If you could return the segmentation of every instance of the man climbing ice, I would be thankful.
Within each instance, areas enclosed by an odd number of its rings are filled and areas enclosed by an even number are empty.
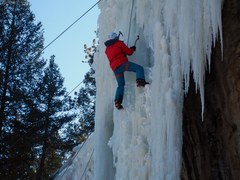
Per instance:
[[[128,61],[127,55],[132,55],[136,49],[135,45],[129,48],[124,42],[119,40],[119,36],[114,32],[112,32],[108,34],[108,40],[105,42],[106,48],[105,52],[108,58],[110,65],[110,66],[114,73],[118,84],[118,86],[116,90],[115,99],[115,107],[118,109],[123,109],[122,102],[124,94],[125,79],[124,78],[124,72],[127,71],[135,72],[136,74],[136,78],[137,86],[139,87],[143,87],[147,84],[149,84],[149,83],[145,81],[145,78],[144,71],[143,67],[137,64]]]

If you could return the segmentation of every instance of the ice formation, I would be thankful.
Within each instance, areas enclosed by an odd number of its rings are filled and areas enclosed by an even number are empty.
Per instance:
[[[181,164],[183,96],[188,90],[190,75],[192,75],[196,85],[196,91],[200,92],[202,104],[202,111],[204,111],[204,81],[206,68],[210,63],[211,50],[218,36],[222,42],[221,18],[222,0],[141,0],[137,1],[131,0],[103,0],[98,4],[101,11],[98,22],[99,26],[98,36],[99,40],[98,51],[95,56],[94,66],[96,70],[97,94],[94,141],[94,168],[93,179],[98,180],[147,180],[175,180],[180,179]],[[140,38],[137,44],[137,50],[133,56],[129,57],[129,60],[144,66],[147,80],[151,82],[149,86],[143,89],[136,88],[135,75],[131,73],[125,73],[126,81],[123,112],[116,110],[113,103],[116,86],[115,78],[110,68],[104,52],[105,50],[104,42],[111,31],[120,31],[125,35],[121,38],[125,43],[129,37],[129,46],[133,45],[138,34]],[[131,8],[134,1],[133,9],[131,18]],[[130,33],[128,34],[131,19]]]

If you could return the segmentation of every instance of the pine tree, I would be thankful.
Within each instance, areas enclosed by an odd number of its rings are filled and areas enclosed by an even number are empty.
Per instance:
[[[75,114],[72,110],[74,103],[70,97],[65,97],[67,93],[63,85],[63,79],[57,66],[54,62],[54,55],[46,68],[46,61],[40,58],[43,47],[43,32],[41,28],[41,23],[36,23],[28,3],[24,4],[19,0],[8,3],[0,4],[0,79],[0,175],[0,179],[48,179],[52,173],[61,166],[62,160],[69,151],[76,145],[77,142],[68,137],[68,134],[64,134],[64,126],[69,122],[74,120]]]
[[[14,179],[24,177],[31,171],[31,165],[34,160],[34,153],[31,151],[32,147],[31,141],[28,141],[29,135],[28,129],[32,124],[26,120],[33,107],[33,100],[31,100],[32,94],[36,88],[36,81],[38,80],[45,62],[39,59],[41,51],[43,47],[43,33],[41,27],[41,23],[35,23],[34,16],[32,13],[28,4],[23,4],[19,1],[6,2],[0,5],[0,75],[0,151],[1,152],[0,159],[0,178],[5,179]]]
[[[40,23],[36,24],[34,22],[34,16],[29,9],[29,6],[23,6],[16,3],[10,4],[0,5],[1,17],[1,22],[3,29],[0,30],[1,43],[0,44],[0,61],[1,75],[2,77],[0,87],[0,101],[1,105],[0,110],[0,134],[2,134],[2,130],[4,130],[6,125],[11,119],[7,118],[12,116],[10,109],[13,109],[13,104],[12,102],[14,97],[12,96],[13,92],[17,90],[21,91],[22,86],[26,79],[25,78],[29,75],[30,69],[32,69],[32,64],[29,62],[32,60],[39,57],[39,52],[43,47],[43,38]]]
[[[78,93],[74,94],[78,97],[75,97],[76,108],[78,109],[79,115],[78,117],[79,119],[78,123],[73,125],[72,127],[72,131],[75,132],[73,138],[77,138],[78,143],[80,143],[86,139],[88,135],[94,131],[94,121],[95,111],[96,91],[96,84],[94,76],[95,71],[92,67],[92,64],[94,60],[94,54],[96,51],[96,40],[94,39],[91,47],[88,47],[85,43],[84,47],[84,51],[86,54],[85,59],[86,57],[87,61],[82,61],[88,63],[90,67],[90,69],[86,74],[83,81],[84,86],[80,89]]]
[[[73,144],[64,137],[64,134],[61,135],[60,131],[64,126],[75,118],[75,114],[72,110],[74,105],[70,97],[65,97],[67,94],[66,90],[63,86],[63,82],[64,80],[61,75],[58,67],[54,61],[54,56],[52,56],[50,60],[49,65],[44,71],[43,81],[39,85],[39,89],[38,96],[39,102],[37,103],[41,105],[41,111],[40,116],[42,120],[38,126],[38,131],[36,135],[38,139],[38,143],[36,149],[40,150],[38,153],[39,158],[38,162],[37,175],[37,179],[47,179],[60,165],[64,153],[71,150],[74,144]]]

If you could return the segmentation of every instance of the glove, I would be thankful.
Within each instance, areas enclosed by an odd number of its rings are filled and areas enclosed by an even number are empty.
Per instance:
[[[136,46],[129,47],[134,50],[132,51],[136,51]]]

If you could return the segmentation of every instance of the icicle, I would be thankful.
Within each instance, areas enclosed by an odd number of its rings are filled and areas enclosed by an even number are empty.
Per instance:
[[[111,168],[116,179],[130,179],[134,177],[137,179],[180,179],[182,138],[182,120],[183,94],[188,92],[190,76],[192,75],[196,85],[196,91],[199,91],[202,103],[202,114],[204,111],[204,83],[206,67],[210,66],[211,60],[210,61],[212,47],[219,36],[222,44],[221,17],[221,13],[222,1],[216,0],[205,0],[201,1],[197,0],[162,0],[158,1],[152,0],[147,0],[135,1],[132,15],[131,36],[129,40],[129,45],[133,44],[136,36],[140,34],[140,40],[137,46],[137,50],[133,56],[129,57],[129,60],[143,65],[147,69],[151,70],[146,72],[146,77],[152,82],[148,90],[139,91],[135,85],[135,76],[130,73],[126,73],[126,84],[124,100],[124,104],[125,109],[121,112],[114,110],[112,102],[116,84],[115,79],[108,69],[108,63],[104,53],[105,48],[103,43],[108,32],[121,30],[126,35],[128,30],[129,20],[131,9],[132,0],[107,0],[100,5],[101,13],[99,19],[99,38],[100,42],[99,49],[99,54],[95,64],[97,72],[97,86],[98,94],[97,101],[101,102],[96,108],[96,129],[97,133],[95,141],[99,151],[95,151],[95,164],[95,173],[96,179],[101,175],[100,166],[100,156],[102,161],[107,161],[106,168]],[[102,143],[105,148],[109,147],[111,151],[110,156],[103,152],[100,147]],[[104,108],[112,109],[107,112]],[[108,162],[112,157],[112,163]],[[112,137],[109,136],[112,130]],[[103,94],[106,92],[111,92],[108,94]],[[114,123],[114,128],[110,124]],[[123,40],[128,38],[125,36]],[[104,131],[108,131],[107,135]],[[102,107],[104,103],[106,106]],[[102,133],[104,137],[100,136]]]
[[[180,179],[182,147],[182,119],[183,99],[184,93],[188,92],[190,78],[191,74],[196,84],[196,92],[199,90],[202,104],[202,118],[204,111],[204,84],[206,68],[211,64],[211,52],[219,36],[223,50],[222,37],[222,31],[221,12],[223,0],[147,0],[135,1],[133,11],[132,18],[131,35],[129,41],[129,45],[133,44],[137,35],[140,35],[140,39],[137,45],[137,50],[133,56],[129,57],[129,60],[145,66],[146,78],[151,82],[150,86],[144,89],[138,89],[135,85],[135,76],[131,73],[125,73],[126,84],[123,105],[125,109],[121,111],[114,110],[113,99],[116,87],[116,80],[110,68],[104,52],[105,48],[104,43],[106,39],[108,32],[115,31],[122,31],[124,35],[123,40],[127,40],[127,36],[132,0],[104,0],[99,5],[101,12],[99,19],[99,40],[98,53],[95,54],[94,67],[96,71],[97,93],[97,97],[94,139],[94,174],[93,172],[94,179],[114,179],[118,180],[123,179],[156,180],[176,180]],[[79,174],[71,175],[77,178]]]

